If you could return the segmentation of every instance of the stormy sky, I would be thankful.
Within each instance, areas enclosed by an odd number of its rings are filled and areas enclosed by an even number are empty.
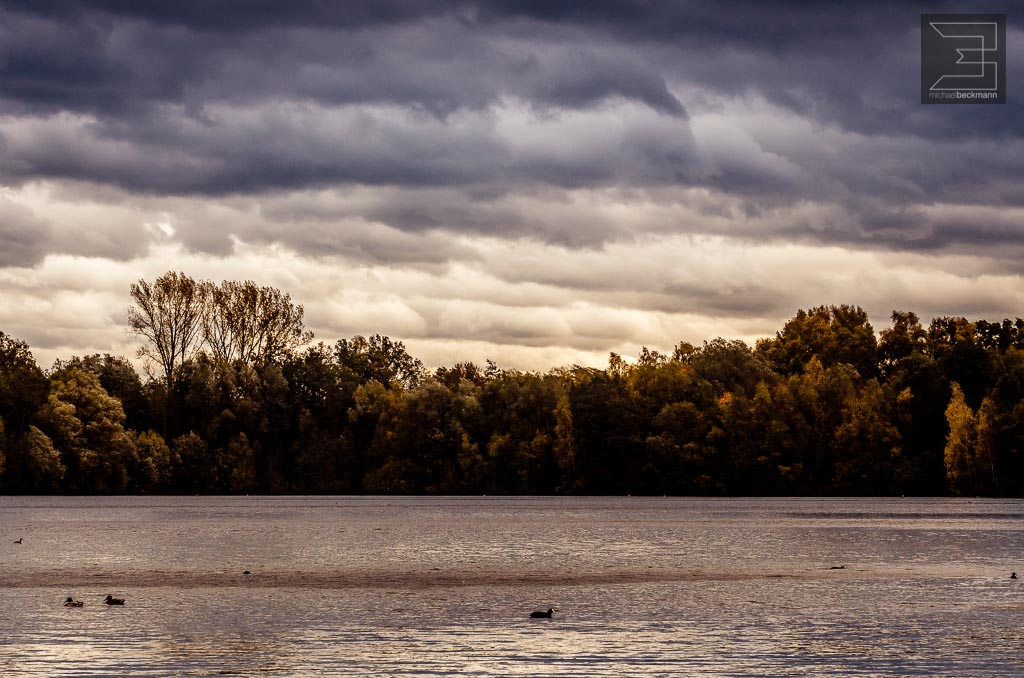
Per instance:
[[[634,356],[641,345],[668,351],[677,341],[772,335],[799,308],[836,302],[863,305],[879,331],[896,308],[920,314],[1000,318],[1024,315],[1024,115],[1019,87],[1024,87],[1024,22],[1011,3],[737,2],[424,2],[299,0],[0,2],[0,330],[28,341],[44,368],[56,358],[99,351],[132,356],[138,341],[126,332],[129,283],[176,269],[198,278],[251,280],[281,288],[305,307],[307,324],[322,341],[380,332],[402,340],[429,366],[490,358],[507,368],[542,369],[574,363],[603,365],[610,350]],[[920,13],[1007,12],[1007,105],[920,105]]]

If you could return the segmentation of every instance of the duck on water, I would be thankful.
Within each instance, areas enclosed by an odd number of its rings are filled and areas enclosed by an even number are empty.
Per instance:
[[[113,598],[111,594],[107,594],[107,595],[104,601],[105,605],[124,605],[126,600],[118,598]]]
[[[540,611],[535,611],[530,614],[530,618],[552,618],[553,612],[556,611],[552,608],[549,608],[546,612]]]
[[[62,606],[69,607],[83,607],[84,603],[80,601],[75,601],[72,597],[68,596]]]

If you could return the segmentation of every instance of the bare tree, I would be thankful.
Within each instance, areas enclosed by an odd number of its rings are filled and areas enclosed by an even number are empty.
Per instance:
[[[209,283],[205,296],[207,301],[203,322],[203,336],[214,357],[227,361],[239,361],[251,365],[272,361],[309,342],[314,334],[303,327],[303,306],[292,303],[289,295],[271,287],[260,287],[251,281],[224,281],[218,286]]]
[[[203,284],[206,303],[203,316],[203,338],[213,357],[219,360],[229,362],[235,359],[237,352],[237,344],[240,340],[236,328],[245,323],[239,316],[242,311],[242,307],[231,300],[234,295],[232,289],[238,284],[231,281],[222,282],[219,286],[206,280]]]
[[[146,339],[147,343],[139,348],[138,355],[158,363],[170,388],[176,367],[191,357],[201,346],[205,300],[205,286],[183,273],[169,271],[155,280],[153,285],[142,279],[130,286],[130,293],[136,305],[128,308],[128,318],[132,332]]]

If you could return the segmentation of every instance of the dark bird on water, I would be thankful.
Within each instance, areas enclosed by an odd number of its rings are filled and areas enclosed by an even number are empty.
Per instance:
[[[125,605],[125,599],[114,598],[108,593],[104,602],[105,604],[110,605]]]
[[[16,539],[18,540],[13,541],[14,544],[22,544],[23,538]]]
[[[552,618],[553,608],[549,608],[546,612],[539,611],[535,611],[531,613],[530,618]]]
[[[1010,576],[1011,579],[1017,579],[1017,575],[1016,572],[1012,572]]]
[[[80,601],[76,601],[71,597],[67,597],[65,602],[64,602],[63,606],[68,607],[83,607],[84,603]]]

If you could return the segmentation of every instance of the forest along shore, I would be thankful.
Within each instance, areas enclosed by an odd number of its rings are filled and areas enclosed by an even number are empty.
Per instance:
[[[842,305],[801,310],[772,337],[748,344],[717,338],[697,346],[681,341],[670,354],[642,348],[634,361],[611,353],[606,369],[571,366],[536,374],[464,362],[430,371],[398,341],[379,334],[318,344],[304,327],[302,307],[278,290],[236,280],[213,283],[170,272],[152,283],[142,280],[131,286],[130,323],[150,372],[142,379],[127,357],[95,354],[59,360],[46,371],[36,364],[28,343],[0,332],[0,493],[619,494],[682,495],[1016,495],[1024,489],[1024,408],[1024,319],[992,322],[940,316],[925,327],[913,312],[896,311],[878,335],[862,308]]]

